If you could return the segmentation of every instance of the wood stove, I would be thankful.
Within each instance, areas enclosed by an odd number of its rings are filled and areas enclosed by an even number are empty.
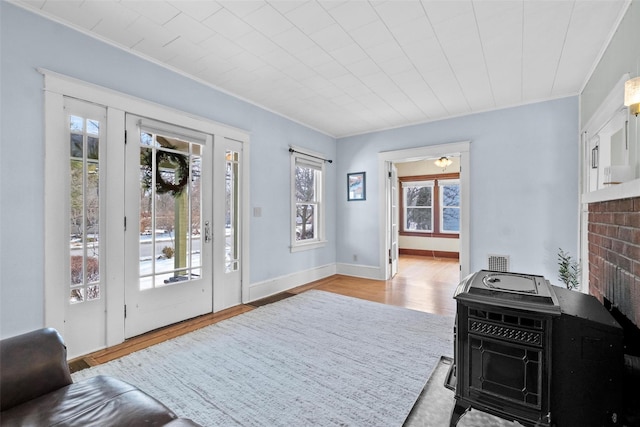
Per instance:
[[[453,296],[457,301],[454,358],[449,384],[454,384],[456,402],[449,425],[456,426],[460,417],[472,407],[529,426],[605,426],[617,424],[620,404],[619,393],[624,362],[621,328],[601,304],[593,297],[553,286],[542,276],[482,270],[463,279]]]

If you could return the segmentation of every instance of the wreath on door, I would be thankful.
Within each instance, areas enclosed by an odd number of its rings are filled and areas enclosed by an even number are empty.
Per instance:
[[[155,168],[156,194],[170,194],[174,197],[179,196],[184,191],[189,179],[189,164],[185,155],[173,152],[161,150],[156,150]],[[142,179],[144,188],[148,190],[152,187],[153,159],[152,150],[144,150],[141,154],[141,164],[143,167],[143,175]],[[166,162],[173,164],[177,164],[175,171],[175,175],[177,179],[177,184],[171,181],[167,181],[162,174],[161,165]],[[169,145],[163,148],[175,149],[175,146]]]

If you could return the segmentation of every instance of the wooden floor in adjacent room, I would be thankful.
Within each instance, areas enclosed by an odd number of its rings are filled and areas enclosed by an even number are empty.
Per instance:
[[[388,281],[357,278],[348,276],[337,275],[304,285],[263,300],[241,305],[220,312],[205,315],[156,330],[128,340],[123,343],[74,360],[70,362],[72,372],[115,359],[136,351],[254,309],[259,306],[285,298],[311,289],[315,289],[436,314],[453,316],[455,312],[454,290],[460,280],[458,260],[409,255],[401,255],[399,261],[399,273],[392,279]]]
[[[349,296],[436,314],[453,316],[455,312],[454,290],[460,280],[459,264],[457,260],[409,255],[400,255],[399,272],[393,279],[385,281],[358,278],[347,276],[337,275],[311,283],[294,289],[288,292],[298,293],[311,289],[327,291]]]

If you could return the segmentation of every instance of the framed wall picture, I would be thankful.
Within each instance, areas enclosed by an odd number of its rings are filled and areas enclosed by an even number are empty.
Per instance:
[[[366,200],[366,172],[359,172],[355,173],[347,173],[347,201],[357,201]]]

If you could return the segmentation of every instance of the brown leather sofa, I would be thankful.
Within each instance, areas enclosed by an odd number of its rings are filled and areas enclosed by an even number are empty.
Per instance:
[[[160,402],[128,383],[108,376],[97,376],[73,383],[66,358],[66,348],[59,333],[55,329],[45,328],[0,341],[0,426],[172,426],[199,426],[192,421],[180,418]]]

